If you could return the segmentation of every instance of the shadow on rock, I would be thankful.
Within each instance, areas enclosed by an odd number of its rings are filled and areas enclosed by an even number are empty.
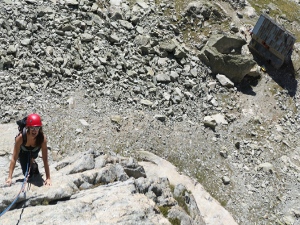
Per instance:
[[[21,210],[19,219],[16,225],[19,225],[22,219],[22,217],[25,207],[22,207],[22,210]]]
[[[29,178],[27,184],[28,182],[29,187],[31,184],[36,186],[39,187],[43,186],[44,185],[44,181],[41,175],[34,175],[33,177]],[[22,179],[17,179],[16,182],[24,182],[24,178]]]
[[[34,175],[33,177],[29,178],[28,183],[30,189],[31,184],[32,185],[36,185],[34,186],[40,187],[44,185],[44,181],[41,175]]]
[[[286,63],[280,68],[278,70],[271,66],[267,67],[267,71],[271,78],[281,87],[286,90],[291,97],[295,96],[297,89],[297,81],[296,79],[293,65],[291,61],[290,61]]]
[[[248,95],[256,96],[255,95],[257,94],[254,92],[252,87],[257,85],[259,81],[259,78],[257,78],[246,75],[243,79],[237,86],[237,90],[242,93]]]
[[[260,56],[252,52],[254,58],[258,65],[265,69],[265,73],[266,73],[281,87],[286,90],[291,97],[295,96],[297,89],[297,81],[296,79],[294,67],[292,62],[290,59],[289,61],[284,63],[279,69],[277,69],[269,62]]]

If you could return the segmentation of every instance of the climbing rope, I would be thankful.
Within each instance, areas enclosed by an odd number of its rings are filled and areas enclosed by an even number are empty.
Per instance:
[[[23,183],[22,184],[21,188],[19,192],[13,201],[0,215],[0,217],[6,213],[15,203],[18,199],[21,193],[24,192],[25,195],[24,189],[25,191],[25,187],[29,177],[30,172],[30,168],[29,166],[30,162],[30,158],[28,164],[27,162],[27,167]]]

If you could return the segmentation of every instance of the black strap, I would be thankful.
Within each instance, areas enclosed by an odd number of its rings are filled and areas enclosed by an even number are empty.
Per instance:
[[[24,127],[22,132],[23,144],[24,145],[26,145],[27,141],[27,132],[26,134],[27,130],[26,127]]]

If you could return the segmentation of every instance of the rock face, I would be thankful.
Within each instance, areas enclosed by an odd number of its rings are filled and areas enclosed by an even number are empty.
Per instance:
[[[232,82],[238,83],[242,81],[245,75],[247,75],[256,64],[251,55],[241,55],[243,45],[245,45],[246,41],[233,36],[216,35],[211,37],[208,41],[206,45],[202,50],[198,57],[208,66],[209,66],[214,74],[223,74],[227,76]]]
[[[151,153],[143,151],[139,151],[138,156],[145,161],[139,162],[145,169],[148,175],[151,177],[163,176],[168,177],[171,184],[175,185],[174,195],[177,200],[179,196],[184,196],[186,202],[189,202],[188,206],[189,214],[194,220],[193,224],[236,224],[236,223],[228,212],[225,211],[220,204],[213,199],[203,188],[198,182],[184,175],[178,173],[176,167],[170,163],[158,157]],[[198,208],[203,218],[203,222],[199,215]]]
[[[100,152],[90,150],[72,156],[51,164],[51,173],[53,184],[49,187],[43,186],[43,179],[39,174],[29,179],[25,192],[21,194],[11,210],[4,214],[1,218],[1,222],[7,224],[14,224],[20,221],[20,214],[22,223],[39,223],[56,224],[60,223],[69,224],[77,223],[94,224],[167,224],[176,220],[186,224],[236,224],[229,213],[203,189],[199,182],[195,185],[191,178],[180,175],[172,164],[149,152],[139,151],[140,158],[147,161],[138,162],[132,158],[105,155]],[[0,205],[1,212],[13,202],[16,194],[21,187],[22,180],[20,167],[17,163],[15,171],[17,181],[10,187],[2,186]],[[1,171],[7,171],[10,160],[6,157],[1,157]],[[5,141],[10,143],[13,141],[11,132],[6,132]],[[43,166],[40,158],[36,161]],[[0,178],[5,179],[7,172]],[[2,126],[2,129],[10,124]],[[9,127],[15,127],[12,123]]]
[[[16,224],[19,220],[21,214],[22,216],[21,222],[27,224],[27,223],[50,224],[60,224],[58,223],[71,224],[77,223],[84,224],[160,224],[170,224],[167,218],[160,214],[158,209],[154,202],[143,194],[137,194],[133,178],[123,182],[113,183],[109,185],[101,186],[91,189],[79,191],[74,186],[69,183],[71,191],[67,194],[67,189],[62,179],[60,185],[56,184],[50,189],[40,188],[33,191],[35,185],[31,185],[31,190],[26,192],[27,198],[31,199],[32,203],[34,207],[28,207],[13,210],[6,213],[0,220],[6,224]],[[57,199],[54,204],[52,197],[56,195]],[[34,197],[38,195],[42,198],[40,200]]]

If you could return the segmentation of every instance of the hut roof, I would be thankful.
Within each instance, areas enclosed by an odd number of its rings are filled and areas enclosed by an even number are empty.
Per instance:
[[[252,33],[258,38],[262,39],[266,44],[284,56],[286,56],[291,53],[294,44],[296,40],[295,36],[284,28],[284,27],[279,24],[272,19],[267,15],[262,13],[253,29]]]

